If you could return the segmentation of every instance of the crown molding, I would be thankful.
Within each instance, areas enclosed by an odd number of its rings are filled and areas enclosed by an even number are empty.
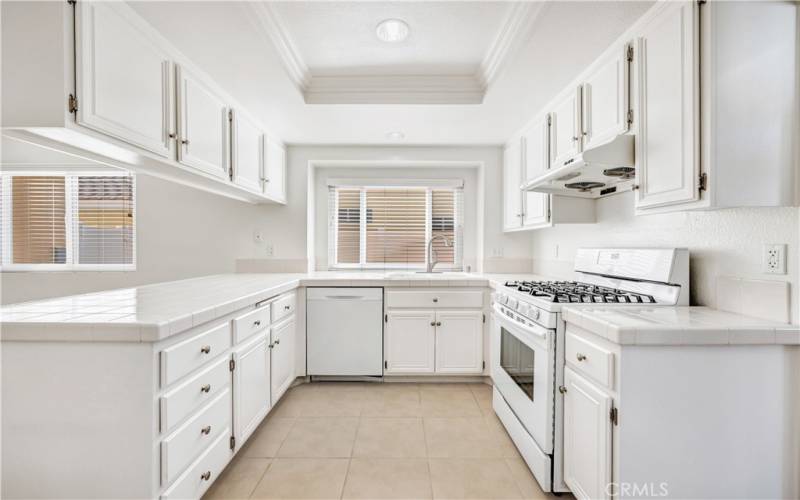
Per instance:
[[[485,91],[480,81],[471,75],[439,75],[435,76],[425,75],[361,75],[357,76],[317,76],[312,78],[304,93],[305,102],[309,104],[481,104]]]
[[[518,49],[527,41],[534,25],[546,2],[515,2],[509,12],[504,23],[476,73],[472,75],[313,75],[303,60],[292,39],[284,20],[267,1],[245,2],[247,11],[253,15],[262,35],[275,48],[290,79],[308,104],[481,104],[487,90],[509,62]]]
[[[311,80],[310,71],[300,55],[281,17],[271,6],[269,2],[263,1],[252,1],[244,3],[246,9],[253,14],[260,28],[261,34],[270,42],[277,52],[289,77],[300,92],[304,93]]]
[[[543,10],[547,2],[532,2],[522,1],[513,4],[504,23],[481,64],[477,76],[486,90],[492,84],[505,68],[519,48],[527,41],[532,33],[533,27]]]

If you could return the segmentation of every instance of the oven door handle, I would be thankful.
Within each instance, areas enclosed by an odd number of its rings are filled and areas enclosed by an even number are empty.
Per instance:
[[[512,327],[546,340],[547,334],[547,330],[541,327],[535,326],[531,326],[520,323],[513,320],[506,315],[497,303],[493,304],[493,309],[497,317],[506,322]]]

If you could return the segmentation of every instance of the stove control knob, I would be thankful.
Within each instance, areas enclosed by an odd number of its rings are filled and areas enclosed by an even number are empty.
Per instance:
[[[516,310],[518,305],[518,301],[517,300],[509,297],[507,303],[509,308]]]
[[[525,316],[529,316],[530,314],[530,309],[528,305],[523,303],[519,303],[517,310],[519,313]]]
[[[530,317],[531,317],[536,320],[538,320],[540,316],[540,310],[534,307],[532,307],[530,313]]]

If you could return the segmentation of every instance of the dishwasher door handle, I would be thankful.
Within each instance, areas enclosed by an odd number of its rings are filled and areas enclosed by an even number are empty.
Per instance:
[[[328,295],[330,296],[325,296],[325,299],[340,300],[355,300],[362,299],[365,297],[358,295]]]

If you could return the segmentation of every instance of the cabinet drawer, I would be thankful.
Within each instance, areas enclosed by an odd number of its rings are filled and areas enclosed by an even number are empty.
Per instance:
[[[606,386],[609,390],[614,388],[614,353],[568,331],[567,330],[565,352],[566,358],[566,362],[575,368],[575,370]]]
[[[217,362],[178,387],[168,392],[160,398],[160,427],[162,432],[168,431],[201,405],[210,401],[230,385],[231,376],[228,358],[220,358]]]
[[[230,388],[225,388],[214,400],[161,442],[161,470],[162,484],[169,484],[218,437],[223,435],[230,437],[232,403]]]
[[[267,328],[270,323],[270,307],[263,306],[233,319],[234,344],[238,344],[252,335]]]
[[[296,304],[296,295],[292,293],[280,297],[271,304],[272,312],[272,318],[273,322],[277,322],[283,318],[287,317],[295,312]]]
[[[208,449],[191,465],[160,498],[164,500],[177,499],[199,499],[213,482],[218,478],[230,459],[231,453],[229,442],[230,428],[224,430]]]
[[[231,332],[229,323],[225,323],[219,326],[201,333],[186,340],[163,350],[160,354],[161,372],[161,385],[165,386],[170,384],[206,363],[223,352],[231,346]]]
[[[391,290],[386,293],[387,307],[394,308],[479,308],[483,307],[483,291],[479,290],[457,291],[404,291],[393,291]]]

